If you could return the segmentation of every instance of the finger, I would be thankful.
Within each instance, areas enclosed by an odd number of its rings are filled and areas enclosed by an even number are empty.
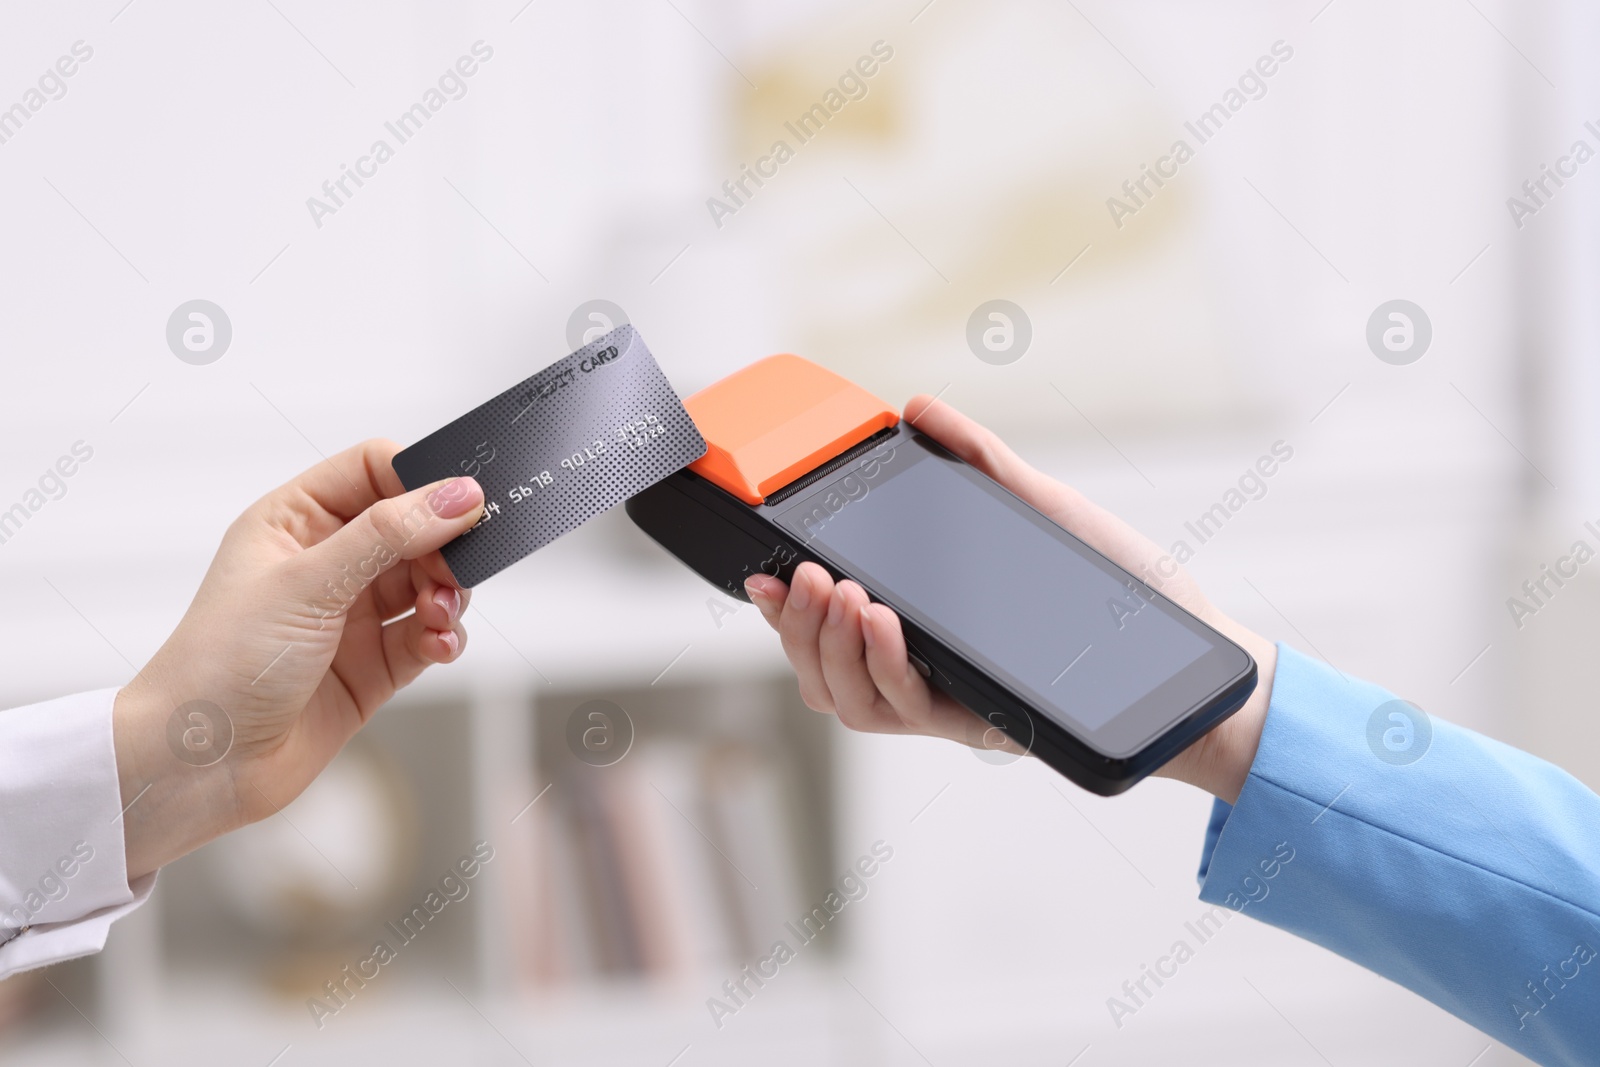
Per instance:
[[[384,660],[392,689],[397,690],[412,682],[431,664],[452,662],[459,657],[466,647],[467,634],[464,626],[458,622],[447,630],[437,630],[429,627],[415,614],[385,625],[382,636]]]
[[[439,584],[461,587],[459,582],[438,550],[419,556],[415,563],[422,568],[425,574]]]
[[[868,603],[868,597],[857,582],[846,580],[840,582],[833,591],[819,637],[819,651],[824,682],[833,700],[836,712],[841,722],[853,729],[870,732],[902,732],[901,722],[887,702],[880,701],[878,689],[866,667],[860,615]]]
[[[384,572],[371,585],[374,610],[380,623],[399,617],[414,608],[418,595],[419,583],[427,581],[426,575],[414,561]]]
[[[756,574],[747,579],[745,583],[746,592],[764,619],[775,631],[778,627],[778,622],[790,588],[779,579],[763,574]]]
[[[923,394],[913,397],[905,406],[906,419],[952,452],[1052,519],[1118,564],[1137,573],[1148,572],[1147,564],[1160,557],[1162,550],[1122,520],[1084,497],[1081,493],[1033,468],[992,432],[941,401]]]
[[[404,560],[420,560],[471,527],[482,513],[483,497],[481,488],[470,477],[438,482],[408,493],[375,502],[326,539],[291,558],[286,564],[292,581],[313,594],[326,592],[324,586],[352,582],[372,582]]]
[[[268,494],[257,505],[306,546],[317,543],[380,500],[404,493],[404,487],[392,466],[392,458],[400,449],[395,442],[383,439],[371,439],[329,457]]]
[[[412,610],[424,610],[425,604],[439,612],[426,616],[431,627],[443,629],[462,616],[470,599],[470,591],[456,586],[439,553],[435,552],[382,573],[372,587],[374,611],[379,622],[391,621]],[[426,564],[430,561],[439,561],[439,568],[447,578],[442,581],[431,575]],[[449,614],[454,604],[454,615]]]
[[[424,575],[419,581],[414,603],[416,613],[430,629],[442,631],[449,629],[462,618],[470,601],[470,590],[463,590],[453,585],[438,583]]]
[[[971,712],[945,695],[932,689],[910,662],[898,616],[885,605],[873,604],[860,609],[859,617],[865,649],[865,665],[875,686],[898,716],[905,731],[970,743],[976,726],[983,725]]]
[[[834,705],[822,672],[819,645],[819,631],[833,591],[833,580],[821,566],[807,561],[798,567],[779,618],[778,630],[785,653],[796,673],[802,698],[808,706],[818,711],[833,712]]]

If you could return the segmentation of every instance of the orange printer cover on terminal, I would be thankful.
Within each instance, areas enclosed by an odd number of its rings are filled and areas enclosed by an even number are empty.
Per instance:
[[[769,495],[869,437],[898,423],[899,414],[872,394],[839,375],[793,354],[769,356],[720,380],[687,398],[683,403],[707,443],[707,452],[688,468],[748,504],[757,506]]]

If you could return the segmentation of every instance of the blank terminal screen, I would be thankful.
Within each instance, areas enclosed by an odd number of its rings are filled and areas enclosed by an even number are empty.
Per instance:
[[[875,465],[875,477],[859,471],[783,513],[780,524],[921,616],[925,627],[957,639],[982,667],[1010,675],[1009,684],[1084,734],[1095,731],[1209,652],[1215,646],[1139,594],[1143,590],[1087,556],[1068,535],[1007,495],[972,468],[906,440]]]

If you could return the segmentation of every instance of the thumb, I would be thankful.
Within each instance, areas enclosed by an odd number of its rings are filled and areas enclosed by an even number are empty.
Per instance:
[[[431,553],[472,527],[483,513],[484,492],[477,482],[470,477],[442,480],[401,495],[377,501],[330,536],[299,555],[295,562],[296,582],[303,582],[314,595],[330,595],[345,606],[381,575],[401,561],[417,559]]]

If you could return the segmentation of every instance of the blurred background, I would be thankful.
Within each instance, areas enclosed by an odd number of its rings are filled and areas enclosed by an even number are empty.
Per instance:
[[[1038,0],[523,0],[445,5],[110,0],[10,7],[1,25],[0,114],[0,507],[30,511],[0,545],[0,707],[126,682],[182,615],[226,526],[251,500],[327,455],[371,435],[409,443],[567,352],[574,334],[628,317],[683,396],[773,351],[802,353],[897,403],[938,392],[1165,546],[1184,540],[1212,600],[1248,625],[1600,784],[1595,565],[1518,620],[1508,601],[1600,524],[1598,163],[1559,162],[1600,146],[1594,5],[1499,0],[1185,4]],[[719,595],[634,531],[619,508],[485,584],[470,610],[471,648],[398,699],[285,814],[170,866],[149,905],[116,925],[103,955],[0,983],[0,1055],[10,1064],[1069,1064],[1514,1064],[1522,1059],[1386,980],[1250,919],[1231,922],[1134,1016],[1115,1021],[1106,1004],[1202,915],[1194,878],[1209,798],[1156,779],[1113,801],[1088,796],[1033,761],[993,763],[948,743],[855,735],[805,709],[757,612]],[[391,933],[460,857],[490,850],[478,876],[408,941]],[[232,337],[184,360],[167,321],[192,299],[220,308]],[[382,939],[400,947],[377,978],[335,1000],[326,989]],[[724,989],[782,938],[796,957],[736,1001]],[[81,442],[93,457],[36,508],[39,475]],[[1239,476],[1281,442],[1293,457],[1237,507]],[[849,889],[847,906],[810,942],[784,926]],[[1411,345],[1381,343],[1393,300],[1410,301]],[[616,759],[579,761],[572,733],[593,727]],[[1221,502],[1231,517],[1201,545],[1184,526]],[[387,126],[420,102],[429,118],[402,141]],[[62,55],[78,57],[72,78],[40,81]]]

